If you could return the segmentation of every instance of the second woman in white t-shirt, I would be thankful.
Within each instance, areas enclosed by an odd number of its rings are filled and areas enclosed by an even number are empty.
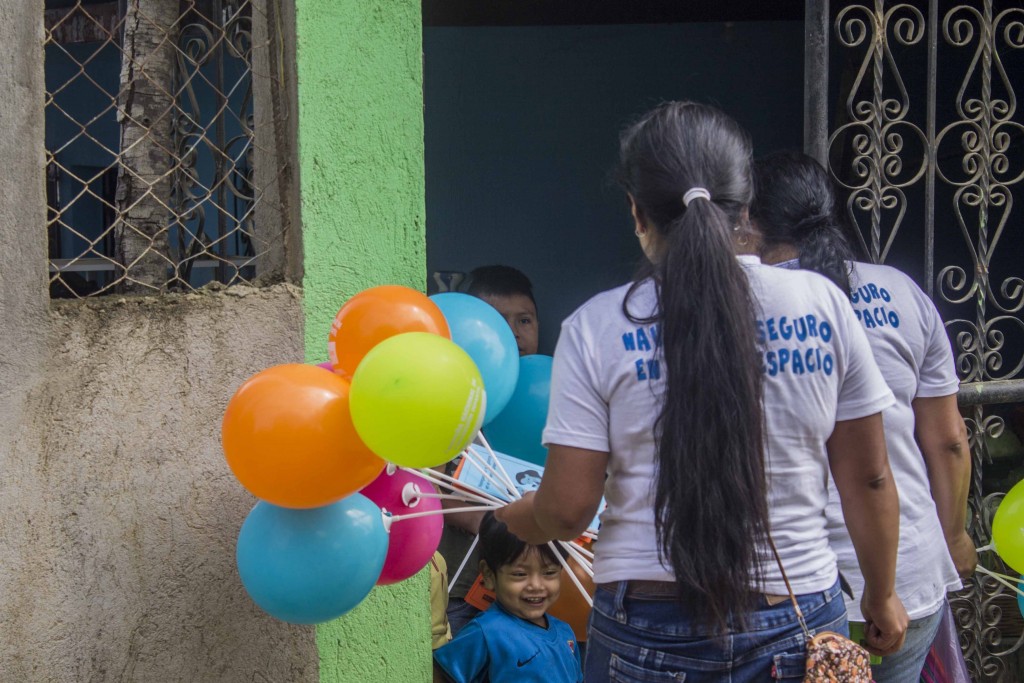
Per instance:
[[[833,188],[827,173],[815,160],[801,153],[783,152],[764,157],[755,164],[756,198],[751,210],[753,220],[763,238],[762,254],[766,262],[812,270],[830,278],[849,295],[857,318],[864,329],[878,366],[897,401],[883,412],[888,454],[900,497],[900,540],[897,559],[896,590],[912,619],[904,647],[872,668],[877,683],[898,683],[917,680],[946,606],[946,592],[962,587],[958,575],[969,576],[978,562],[974,545],[965,530],[964,523],[971,468],[965,425],[956,406],[959,385],[949,341],[935,306],[908,276],[889,266],[850,261],[853,252],[837,222]],[[844,524],[844,516],[833,485],[826,513],[830,542],[838,556],[839,567],[858,595],[863,587],[855,551]],[[851,621],[863,621],[856,601],[847,601]]]

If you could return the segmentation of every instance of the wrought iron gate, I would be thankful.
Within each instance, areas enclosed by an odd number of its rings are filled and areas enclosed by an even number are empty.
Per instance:
[[[1000,481],[994,476],[993,445],[1001,442],[1012,404],[1024,402],[1024,236],[1021,210],[1014,211],[1024,175],[1024,124],[1017,108],[1016,88],[1024,83],[1024,10],[1019,2],[906,2],[806,0],[805,149],[826,165],[847,194],[847,212],[859,229],[867,253],[877,262],[891,262],[912,274],[937,303],[947,323],[961,380],[959,402],[970,430],[974,469],[971,492],[969,530],[979,547],[990,544],[992,515],[1007,486],[1020,477],[1020,469]],[[1016,596],[993,579],[978,575],[952,601],[971,675],[977,681],[1024,680],[1020,663],[1024,638]],[[992,552],[982,552],[980,562],[1005,573],[1011,573]]]

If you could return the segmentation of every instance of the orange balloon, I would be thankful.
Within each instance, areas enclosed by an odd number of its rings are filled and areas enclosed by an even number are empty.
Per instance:
[[[570,577],[563,575],[561,583],[561,589],[559,599],[549,608],[549,614],[568,623],[573,630],[577,640],[585,643],[587,639],[587,623],[592,609]],[[565,560],[592,599],[596,589],[593,579],[584,570],[575,559],[570,557]]]
[[[256,374],[242,385],[229,402],[222,422],[222,444],[228,464],[243,486],[259,498],[276,505],[291,508],[313,508],[333,503],[358,490],[375,479],[387,464],[370,451],[356,434],[349,412],[349,383],[338,376],[314,365],[288,364],[273,367]]]
[[[447,322],[438,306],[422,293],[407,287],[395,285],[383,285],[364,290],[351,298],[339,311],[331,327],[328,346],[329,358],[334,370],[347,379],[351,379],[359,363],[370,349],[389,337],[408,332],[425,332],[451,338]]]

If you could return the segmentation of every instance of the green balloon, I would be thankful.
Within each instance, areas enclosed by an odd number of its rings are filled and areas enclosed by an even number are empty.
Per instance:
[[[992,530],[992,538],[996,551],[1006,564],[1019,574],[1024,574],[1024,480],[1012,487],[1002,500],[993,519]]]
[[[349,401],[353,424],[362,441],[378,456],[395,464],[414,468],[433,467],[449,461],[461,452],[478,433],[485,413],[486,400],[483,382],[479,371],[469,355],[453,342],[438,335],[413,331],[391,337],[374,346],[361,361],[352,378]]]

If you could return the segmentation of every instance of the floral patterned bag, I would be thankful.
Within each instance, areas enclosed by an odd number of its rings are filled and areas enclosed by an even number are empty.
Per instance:
[[[806,671],[804,681],[810,683],[870,683],[872,679],[869,653],[861,646],[841,634],[826,631],[809,638],[807,646]]]
[[[778,553],[772,540],[768,539],[781,572],[802,629],[807,639],[806,669],[804,679],[804,683],[871,683],[872,679],[869,653],[861,646],[841,634],[829,631],[824,631],[812,636],[806,625],[805,619],[790,585]]]

